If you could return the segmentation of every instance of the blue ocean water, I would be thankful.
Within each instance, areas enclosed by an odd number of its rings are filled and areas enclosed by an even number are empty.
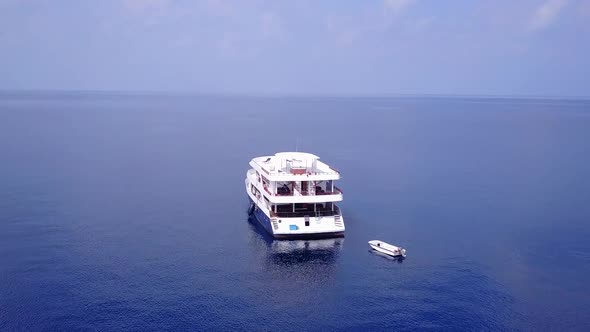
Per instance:
[[[464,330],[587,330],[590,325],[590,155],[590,101],[535,99],[453,98],[255,98],[247,97],[38,93],[0,95],[0,330],[387,330],[459,329]],[[344,239],[313,241],[273,241],[246,216],[247,199],[243,182],[250,158],[295,149],[315,153],[342,172],[343,210],[347,231]],[[409,256],[401,262],[371,253],[366,241],[379,239],[406,247]]]

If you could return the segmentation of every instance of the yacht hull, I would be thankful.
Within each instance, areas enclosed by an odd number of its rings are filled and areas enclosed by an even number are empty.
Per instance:
[[[248,196],[249,201],[250,205],[248,211],[250,216],[255,219],[258,224],[264,228],[266,232],[276,239],[296,240],[305,239],[320,239],[333,238],[344,237],[344,231],[329,232],[311,233],[283,234],[278,234],[273,232],[272,221],[271,223],[270,217],[265,214],[263,210],[259,208],[254,202],[250,196]]]

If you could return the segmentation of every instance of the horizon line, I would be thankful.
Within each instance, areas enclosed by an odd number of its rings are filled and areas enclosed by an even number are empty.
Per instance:
[[[9,89],[0,89],[0,97],[8,95],[37,94],[88,94],[103,95],[136,96],[165,96],[224,97],[259,98],[450,98],[498,99],[532,99],[555,100],[590,100],[590,96],[560,95],[524,94],[456,94],[432,93],[347,93],[343,92],[339,93],[313,93],[305,92],[301,93],[253,92],[214,92],[183,90],[124,90],[88,89]]]

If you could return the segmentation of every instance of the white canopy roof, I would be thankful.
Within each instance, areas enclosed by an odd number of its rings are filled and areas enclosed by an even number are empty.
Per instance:
[[[319,159],[319,157],[310,153],[300,152],[279,152],[281,153],[276,153],[275,156],[282,159],[291,160],[302,160]]]

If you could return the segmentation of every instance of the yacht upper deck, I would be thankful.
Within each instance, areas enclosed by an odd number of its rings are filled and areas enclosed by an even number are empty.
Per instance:
[[[294,180],[304,176],[310,180],[337,180],[341,177],[339,171],[320,161],[318,156],[309,153],[299,152],[282,152],[271,156],[266,156],[254,158],[250,163],[252,167],[263,174],[271,181]]]

